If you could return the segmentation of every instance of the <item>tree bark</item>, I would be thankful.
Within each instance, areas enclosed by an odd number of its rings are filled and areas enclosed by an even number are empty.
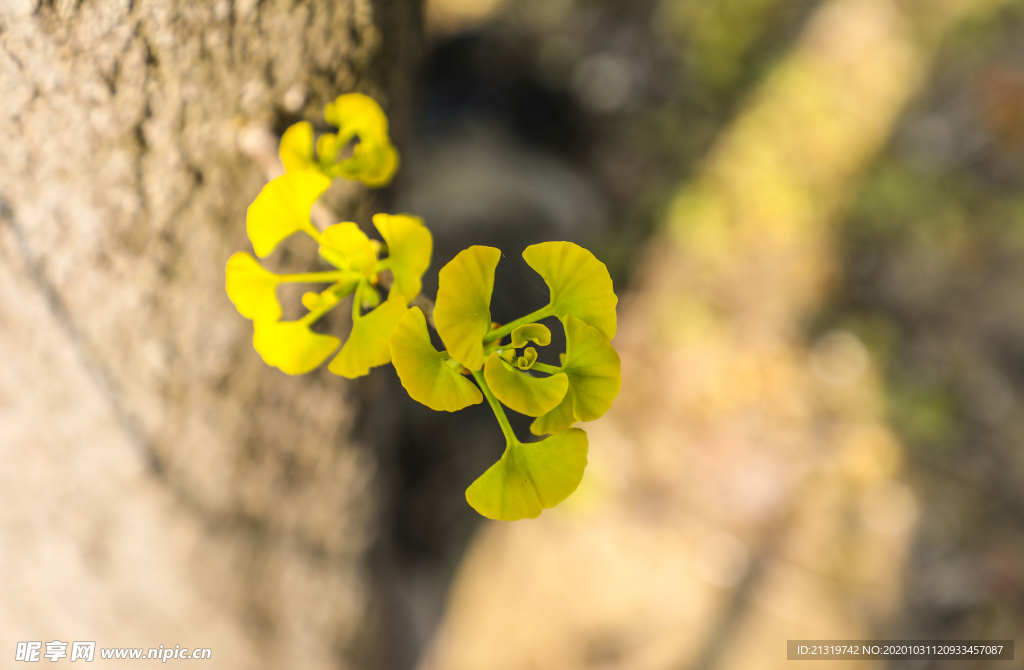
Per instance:
[[[344,397],[345,381],[324,372],[292,378],[264,365],[251,346],[251,324],[237,314],[224,292],[224,266],[232,251],[247,249],[244,212],[265,181],[258,167],[238,150],[238,131],[250,120],[281,127],[301,117],[319,122],[323,105],[338,94],[358,89],[384,102],[405,94],[418,32],[418,4],[363,0],[276,2],[159,0],[6,2],[0,5],[0,418],[0,530],[0,624],[3,655],[23,640],[96,641],[99,647],[210,647],[218,668],[373,667],[377,651],[360,640],[370,598],[362,562],[374,532],[373,457],[351,438],[354,416]],[[279,257],[296,266],[312,262],[316,250],[295,242]],[[353,208],[367,201],[356,193]]]

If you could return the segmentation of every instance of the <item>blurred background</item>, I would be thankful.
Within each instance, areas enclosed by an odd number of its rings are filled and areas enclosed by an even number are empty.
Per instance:
[[[396,442],[394,537],[399,574],[395,596],[411,646],[404,668],[767,668],[785,665],[784,639],[1011,638],[1024,629],[1024,501],[1019,359],[1024,348],[1024,5],[1017,3],[617,0],[430,0],[426,7],[428,43],[416,84],[413,133],[396,195],[398,208],[422,214],[439,236],[437,266],[469,244],[493,244],[506,252],[498,282],[510,318],[544,303],[519,255],[525,246],[546,239],[570,239],[591,248],[610,267],[621,297],[624,390],[611,414],[589,426],[592,465],[575,497],[535,522],[481,525],[460,492],[496,455],[486,412],[439,417],[409,406],[409,425]],[[866,667],[960,667],[939,662],[851,664]]]
[[[18,640],[94,634],[112,646],[202,640],[224,667],[384,668],[389,670],[768,669],[786,665],[786,639],[1012,639],[1024,630],[1024,4],[1010,0],[428,0],[423,7],[353,1],[346,12],[258,8],[242,3],[180,11],[171,23],[257,25],[256,36],[181,41],[201,62],[260,55],[194,133],[165,138],[159,130],[195,122],[183,111],[165,115],[163,98],[191,99],[188,86],[150,74],[126,135],[185,181],[167,200],[124,197],[125,225],[111,264],[103,224],[73,218],[67,194],[44,189],[26,199],[0,179],[0,285],[9,305],[0,322],[7,353],[0,368],[0,438],[8,512],[0,512],[1,621]],[[534,521],[488,523],[465,504],[464,489],[501,454],[500,433],[486,406],[438,414],[408,399],[390,366],[354,382],[318,373],[296,381],[262,365],[222,289],[224,260],[245,245],[242,211],[265,179],[238,129],[254,118],[279,131],[299,118],[317,120],[324,101],[355,87],[387,101],[403,163],[395,184],[375,196],[342,186],[327,197],[333,209],[365,225],[375,210],[422,216],[436,239],[423,293],[434,296],[438,269],[469,244],[501,247],[492,316],[503,323],[544,304],[547,290],[520,257],[525,246],[551,239],[579,242],[608,265],[618,292],[623,389],[610,414],[588,425],[590,463],[578,492]],[[21,108],[73,85],[36,78],[34,94],[14,95],[33,40],[62,39],[62,17],[79,9],[34,8],[40,27],[20,30],[14,9],[0,13],[0,42],[7,46],[7,134],[59,157],[63,151],[18,125]],[[145,274],[150,289],[134,294],[84,286],[72,266],[126,282]],[[156,73],[180,56],[155,31],[135,59]],[[998,663],[845,661],[852,668],[1001,667]],[[305,73],[290,53],[315,54],[345,30],[349,41]],[[116,69],[88,95],[125,108]],[[10,151],[2,175],[31,174],[40,159]],[[136,39],[96,10],[90,34]],[[290,242],[274,264],[313,263],[311,250]],[[293,19],[306,32],[303,44],[277,43]],[[145,183],[147,164],[127,161],[119,175]],[[22,324],[26,313],[58,334],[48,340]],[[222,151],[227,168],[206,169],[203,151]],[[185,276],[185,290],[166,300],[160,288]],[[56,376],[75,366],[80,393]]]

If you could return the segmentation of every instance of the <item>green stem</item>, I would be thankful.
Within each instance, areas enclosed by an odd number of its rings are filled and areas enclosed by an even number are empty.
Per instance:
[[[562,372],[561,368],[556,367],[541,363],[540,361],[535,361],[531,369],[550,374],[556,374]]]
[[[318,319],[332,309],[336,305],[332,305],[324,307],[317,310],[310,311],[299,320],[309,326],[316,322]]]
[[[279,275],[282,281],[291,282],[302,282],[319,283],[336,282],[344,277],[347,273],[343,271],[326,271],[322,272],[304,273]]]
[[[366,284],[366,280],[361,278],[353,294],[352,317],[353,325],[362,316],[361,307],[361,295]]]
[[[472,373],[492,408],[502,429],[504,435],[506,439],[506,446],[508,447],[519,443],[513,431],[502,406],[492,393],[481,371],[472,371]]]
[[[520,326],[532,323],[553,315],[551,304],[513,321],[487,333],[484,337],[483,343],[486,345],[495,341],[499,341]]]

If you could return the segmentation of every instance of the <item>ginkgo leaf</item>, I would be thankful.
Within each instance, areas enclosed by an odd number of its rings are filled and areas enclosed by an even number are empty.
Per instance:
[[[302,295],[301,301],[304,307],[311,311],[315,311],[329,309],[339,302],[339,297],[333,290],[329,289],[322,292],[307,292]]]
[[[407,303],[415,298],[421,290],[421,277],[430,265],[433,243],[431,234],[419,218],[407,215],[390,215],[381,213],[373,216],[373,223],[385,241],[388,250],[387,267],[391,270],[394,281],[390,293],[404,296]]]
[[[244,252],[237,252],[230,257],[226,267],[226,289],[229,297],[241,315],[252,320],[277,321],[281,315],[281,307],[276,295],[276,287],[282,280],[279,276],[262,268],[252,256]]]
[[[606,266],[587,250],[571,242],[547,242],[527,247],[522,256],[530,266],[541,275],[550,290],[553,313],[560,318],[571,315],[581,319],[601,332],[610,340],[614,338],[616,331],[616,310],[617,298]]]
[[[341,270],[351,270],[367,277],[372,275],[377,261],[377,257],[373,246],[370,240],[355,223],[347,222],[331,225],[320,234],[320,255]]]
[[[505,405],[515,411],[528,416],[537,417],[550,411],[557,406],[565,395],[568,385],[568,378],[564,373],[560,373],[545,377],[534,377],[527,373],[514,369],[502,360],[497,352],[490,354],[484,367],[485,380],[496,398]]]
[[[550,344],[551,338],[550,330],[542,324],[537,323],[521,326],[512,331],[511,335],[512,339],[512,346],[515,348],[521,348],[531,341],[540,346],[546,346]]]
[[[279,242],[294,233],[304,229],[316,237],[316,231],[309,219],[311,206],[331,182],[329,178],[314,171],[306,170],[284,174],[267,183],[248,209],[246,222],[247,232],[257,256],[263,258],[270,254]]]
[[[352,331],[338,355],[332,360],[328,368],[332,373],[352,379],[367,374],[371,368],[388,363],[391,359],[390,338],[407,310],[404,300],[399,297],[388,300],[372,311],[356,319],[353,324]]]
[[[392,362],[403,386],[412,398],[436,411],[456,411],[482,402],[483,397],[479,389],[461,373],[461,368],[454,360],[435,350],[430,341],[424,316],[417,306],[407,311],[398,324],[390,340]]]
[[[317,166],[313,153],[314,144],[313,139],[313,127],[309,122],[301,121],[289,127],[282,136],[279,148],[279,155],[286,172],[296,172],[306,170],[315,170]]]
[[[573,316],[562,318],[567,340],[566,358],[561,369],[568,377],[569,383],[566,398],[549,413],[538,418],[531,426],[531,433],[540,434],[557,432],[566,428],[576,421],[593,421],[607,412],[618,393],[621,385],[621,368],[620,359],[614,348],[601,332]],[[566,403],[566,399],[571,399],[571,413]]]
[[[336,160],[336,154],[344,147],[339,142],[337,134],[331,133],[326,133],[319,136],[316,142],[316,152],[320,158],[322,166],[332,167]]]
[[[480,370],[484,363],[483,336],[492,328],[489,307],[493,286],[495,269],[502,253],[497,249],[484,246],[472,246],[461,252],[440,270],[437,296],[433,316],[437,331],[452,357],[469,370]]]
[[[515,365],[521,370],[528,370],[532,368],[538,357],[536,349],[532,347],[529,347],[524,350],[523,355],[518,358]]]
[[[582,479],[587,462],[588,442],[586,433],[579,429],[571,428],[538,442],[524,444],[517,442],[509,444],[501,458],[473,483],[466,491],[466,499],[475,510],[487,518],[510,521],[526,518],[536,518],[543,509],[554,507],[574,492]]]
[[[325,121],[340,128],[336,138],[332,143],[333,154],[337,152],[354,137],[360,138],[351,156],[334,167],[338,176],[358,180],[371,187],[384,186],[390,181],[398,166],[398,153],[388,138],[388,120],[378,103],[369,97],[358,93],[341,95],[325,107]],[[333,164],[336,160],[336,155],[320,156]]]
[[[312,332],[307,324],[301,321],[254,321],[254,330],[253,345],[266,364],[277,367],[287,374],[295,375],[309,372],[321,364],[340,345],[340,340],[335,337]]]
[[[571,393],[567,390],[566,394],[558,405],[552,410],[536,419],[530,426],[530,430],[534,435],[555,434],[575,424],[576,420],[573,414],[573,401]]]

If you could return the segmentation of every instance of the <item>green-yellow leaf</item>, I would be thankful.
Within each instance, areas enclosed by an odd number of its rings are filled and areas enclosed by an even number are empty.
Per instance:
[[[391,359],[390,338],[407,310],[404,300],[400,298],[389,299],[372,311],[356,319],[349,337],[339,353],[331,362],[328,368],[331,372],[351,379],[367,374],[371,368],[388,363]]]
[[[268,365],[277,367],[287,374],[296,375],[308,372],[320,365],[329,355],[335,351],[340,343],[339,338],[312,332],[304,321],[255,321],[253,343],[254,347]]]
[[[489,307],[493,286],[495,269],[501,255],[499,249],[483,246],[472,246],[461,252],[439,271],[439,287],[433,316],[437,331],[452,357],[465,367],[474,371],[480,370],[484,363],[483,337],[490,330],[491,322]]]
[[[466,499],[473,508],[487,518],[510,521],[526,518],[536,518],[542,510],[556,506],[574,492],[582,479],[587,462],[588,440],[585,432],[574,427],[538,442],[523,444],[515,442],[508,446],[500,460],[492,466],[466,490]]]
[[[316,231],[309,219],[311,206],[330,184],[330,179],[314,171],[305,170],[287,173],[267,183],[248,209],[246,225],[248,234],[257,256],[263,258],[270,254],[279,242],[292,234],[303,229],[315,237]]]
[[[360,139],[353,150],[352,156],[333,167],[338,176],[358,180],[371,187],[381,187],[388,183],[397,169],[399,160],[397,151],[391,143],[388,134],[388,120],[380,106],[370,97],[357,93],[341,95],[325,107],[325,120],[339,128],[337,138],[330,144],[334,154],[356,136]],[[322,159],[329,163],[336,162],[336,155],[322,155]]]
[[[393,364],[403,386],[412,398],[436,411],[456,411],[482,402],[483,396],[476,386],[451,365],[453,361],[434,349],[430,341],[424,316],[418,307],[413,307],[405,313],[391,337],[390,345]]]
[[[430,265],[432,250],[432,237],[429,231],[418,217],[406,215],[390,215],[381,213],[373,216],[373,223],[387,244],[388,252],[387,264],[392,273],[394,281],[390,293],[404,296],[407,304],[417,296],[421,289],[421,277]]]
[[[484,374],[487,384],[498,400],[513,410],[527,416],[538,417],[554,409],[566,394],[568,379],[565,374],[560,373],[545,377],[534,377],[527,373],[514,369],[502,360],[496,351],[490,355],[484,367]]]
[[[331,308],[340,301],[337,295],[333,290],[329,289],[322,292],[307,292],[302,295],[301,301],[304,307],[311,311],[317,311]]]
[[[377,257],[373,246],[370,240],[355,223],[347,222],[332,225],[320,234],[320,255],[341,270],[354,271],[366,277],[372,275],[377,261]]]
[[[530,426],[530,432],[536,435],[552,434],[557,433],[573,425],[576,421],[573,412],[573,402],[571,394],[568,390],[561,402],[551,411],[537,418]]]
[[[586,249],[569,242],[546,242],[528,247],[522,255],[530,266],[541,275],[550,290],[553,312],[557,317],[574,316],[596,328],[610,340],[614,338],[616,331],[616,309],[617,299],[607,267]]]
[[[621,385],[621,370],[620,359],[614,348],[601,332],[573,316],[567,316],[562,319],[567,338],[567,354],[561,370],[569,377],[568,391],[562,403],[550,412],[538,418],[531,426],[531,431],[535,434],[555,433],[566,428],[576,421],[593,421],[607,412],[618,393]],[[566,403],[571,398],[571,407]]]
[[[281,315],[281,308],[276,295],[276,287],[281,281],[280,277],[262,268],[252,256],[244,252],[237,252],[230,257],[226,267],[226,286],[227,294],[241,315],[252,320],[277,321]]]
[[[309,122],[301,121],[289,127],[282,136],[279,148],[279,155],[286,172],[297,172],[307,170],[315,170],[317,166],[313,153],[313,127]]]
[[[521,348],[531,341],[540,346],[546,346],[550,344],[551,338],[550,330],[542,324],[537,323],[521,326],[513,330],[511,334],[513,348]]]
[[[532,368],[538,357],[536,349],[532,347],[529,347],[524,350],[523,355],[518,358],[515,365],[521,370],[528,370]]]

